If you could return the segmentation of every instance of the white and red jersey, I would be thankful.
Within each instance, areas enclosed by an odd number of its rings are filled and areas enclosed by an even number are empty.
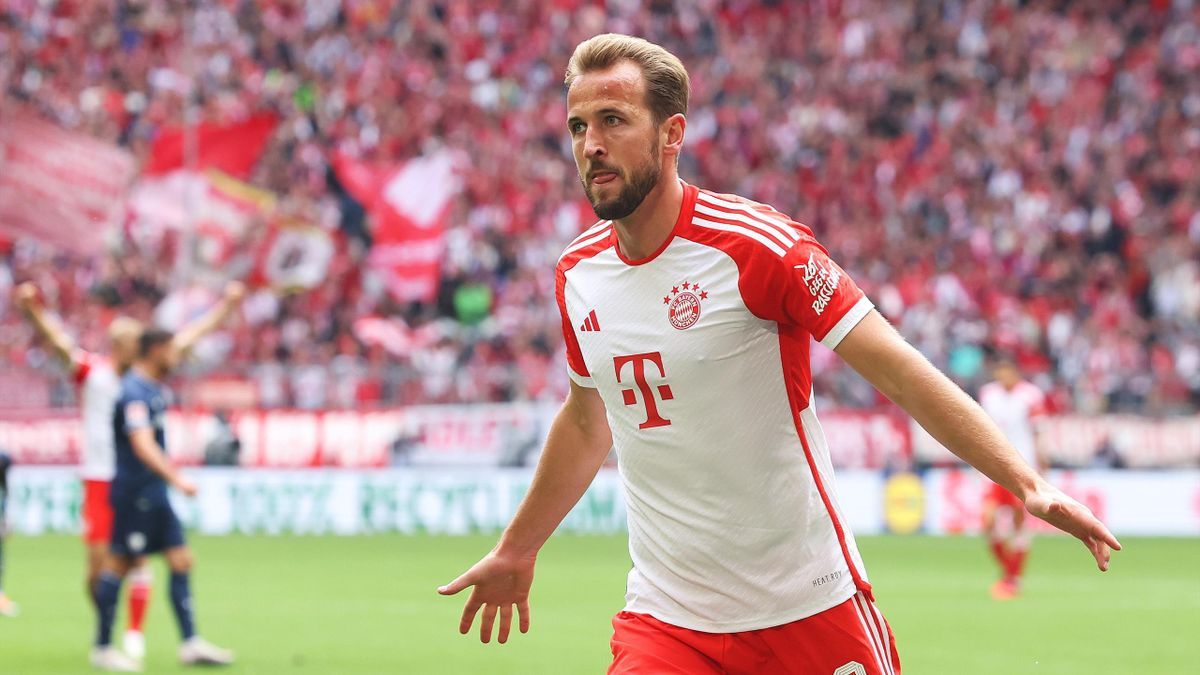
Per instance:
[[[114,408],[120,392],[120,378],[109,359],[87,352],[80,351],[75,357],[76,365],[73,380],[78,387],[82,417],[83,443],[80,473],[83,480],[111,481],[115,473],[115,453],[113,433],[113,418]]]
[[[1046,413],[1046,396],[1036,385],[1026,381],[1020,381],[1012,389],[1008,389],[998,382],[987,383],[980,389],[979,398],[980,405],[1002,431],[1004,435],[1031,466],[1038,466],[1035,441],[1034,419]]]
[[[557,298],[563,318],[570,376],[578,385],[596,388],[605,403],[627,500],[632,568],[628,578],[626,608],[690,630],[727,633],[777,626],[830,609],[869,587],[860,555],[838,504],[828,448],[812,402],[809,350],[813,337],[833,349],[874,306],[804,227],[771,208],[734,196],[713,194],[685,184],[683,206],[672,233],[657,252],[642,260],[629,260],[620,252],[611,222],[596,223],[566,249],[557,266]]]

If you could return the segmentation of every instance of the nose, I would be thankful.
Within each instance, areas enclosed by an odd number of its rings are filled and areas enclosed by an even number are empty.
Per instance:
[[[584,144],[584,153],[586,158],[591,159],[603,157],[606,153],[600,134],[590,126],[585,133]]]

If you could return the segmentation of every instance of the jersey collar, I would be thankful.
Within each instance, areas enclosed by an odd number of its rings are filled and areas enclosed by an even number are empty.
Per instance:
[[[628,266],[639,266],[651,262],[661,254],[670,244],[681,229],[687,224],[691,222],[698,189],[680,179],[680,183],[684,189],[683,198],[679,215],[670,233],[656,250],[644,258],[634,260],[626,257],[622,252],[620,248],[615,225],[613,226],[611,234],[611,242],[618,258]]]

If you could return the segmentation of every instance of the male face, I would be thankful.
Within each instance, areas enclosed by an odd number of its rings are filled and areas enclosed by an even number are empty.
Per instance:
[[[171,348],[169,342],[165,342],[153,346],[146,354],[146,360],[154,371],[156,376],[161,378],[167,376],[172,369]]]
[[[622,219],[632,214],[660,181],[662,170],[662,157],[659,144],[659,126],[647,104],[645,79],[639,67],[633,62],[623,61],[605,70],[582,73],[574,80],[567,94],[568,126],[578,173],[586,194],[597,216],[606,220]]]
[[[1020,380],[1020,374],[1014,363],[1007,361],[1002,361],[995,366],[993,373],[996,381],[1006,388],[1010,389],[1016,385]]]
[[[124,317],[115,319],[109,329],[109,338],[112,360],[118,371],[122,372],[130,367],[137,356],[138,350],[138,342],[142,329],[141,324],[134,320]]]

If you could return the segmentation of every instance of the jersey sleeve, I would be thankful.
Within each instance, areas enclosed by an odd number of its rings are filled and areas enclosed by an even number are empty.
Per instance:
[[[585,364],[577,336],[567,311],[565,297],[566,283],[565,272],[560,266],[556,270],[556,298],[561,320],[564,342],[566,346],[567,366],[568,375],[574,383],[582,387],[595,389],[596,385]]]
[[[74,370],[71,374],[73,383],[78,386],[83,384],[95,366],[96,357],[89,352],[82,350],[77,350],[74,355]]]
[[[153,427],[150,408],[150,401],[143,395],[134,394],[123,396],[119,403],[122,407],[124,432],[128,434],[139,430]]]
[[[832,260],[825,249],[810,236],[803,236],[785,251],[773,251],[763,247],[751,246],[750,253],[743,257],[740,284],[743,297],[752,311],[761,318],[804,329],[829,349],[835,349],[853,327],[867,315],[874,306],[846,272]]]

